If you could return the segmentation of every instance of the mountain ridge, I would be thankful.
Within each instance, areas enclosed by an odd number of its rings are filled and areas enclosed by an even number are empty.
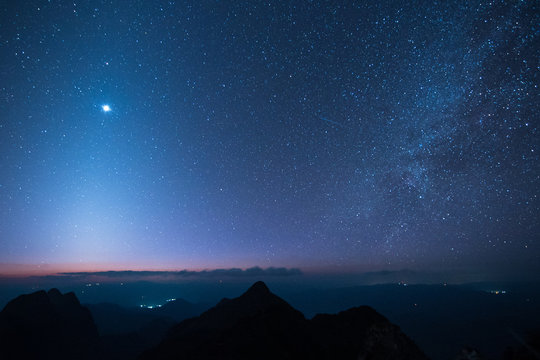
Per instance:
[[[185,320],[172,327],[161,344],[141,355],[140,359],[171,359],[175,358],[190,359],[275,359],[301,359],[306,358],[324,360],[328,359],[367,358],[375,360],[380,359],[428,359],[421,350],[400,329],[370,307],[366,306],[353,308],[334,315],[326,314],[317,315],[311,320],[307,320],[301,312],[295,309],[284,300],[272,293],[263,282],[257,282],[239,297],[232,299],[224,298],[215,306],[197,317]]]

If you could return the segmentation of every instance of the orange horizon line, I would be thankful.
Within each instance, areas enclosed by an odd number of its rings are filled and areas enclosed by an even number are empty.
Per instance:
[[[39,269],[27,271],[5,271],[0,268],[0,279],[19,278],[19,279],[31,277],[58,276],[69,276],[68,273],[88,273],[88,275],[94,275],[91,273],[114,272],[125,272],[129,271],[134,272],[171,272],[190,271],[197,272],[217,270],[226,270],[236,268],[245,270],[253,267],[243,267],[219,268],[215,268],[162,268],[158,269],[154,268],[140,268],[136,269],[122,268],[112,269],[108,268],[100,269],[92,268],[94,269],[59,269],[55,270],[49,269]],[[302,275],[335,275],[340,274],[342,275],[363,273],[360,271],[338,271],[338,269],[304,268],[295,268],[300,270]]]
[[[53,263],[35,264],[13,263],[0,263],[0,278],[57,275],[61,275],[62,273],[85,272],[130,271],[163,271],[167,272],[182,271],[195,271],[193,272],[218,270],[222,269],[226,270],[235,268],[244,270],[256,267],[264,269],[274,268],[298,269],[304,274],[324,274],[328,275],[335,274],[356,274],[384,270],[403,270],[401,269],[389,269],[382,266],[334,266],[328,265],[317,266],[313,265],[309,266],[286,266],[280,265],[272,266],[250,265],[243,264],[239,266],[226,266],[191,267],[161,266],[161,267],[149,265],[116,265],[108,263]]]
[[[225,267],[195,267],[189,268],[167,267],[121,267],[99,266],[85,266],[53,265],[49,264],[44,266],[40,265],[26,265],[6,266],[0,263],[0,278],[4,278],[36,276],[59,275],[66,273],[76,273],[80,272],[85,273],[112,272],[125,272],[129,271],[136,272],[170,272],[191,271],[196,272],[218,270],[240,269],[245,270],[256,267],[263,269],[267,269],[272,267],[251,266]],[[290,269],[296,268],[303,272],[313,273],[311,268],[284,267]]]

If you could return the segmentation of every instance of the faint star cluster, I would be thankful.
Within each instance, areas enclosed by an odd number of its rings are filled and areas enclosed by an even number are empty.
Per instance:
[[[540,264],[539,137],[540,12],[536,1],[380,1],[300,2],[267,1],[221,2],[216,0],[139,2],[99,1],[31,1],[3,3],[0,10],[0,263],[110,263],[161,268],[207,268],[229,266],[284,266],[320,268],[380,269],[384,268],[457,269],[490,273],[503,266],[530,269]]]

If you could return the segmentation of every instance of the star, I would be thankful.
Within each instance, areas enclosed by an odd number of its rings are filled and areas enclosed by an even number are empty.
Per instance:
[[[110,106],[108,105],[102,105],[102,110],[105,112],[110,112],[111,110]]]

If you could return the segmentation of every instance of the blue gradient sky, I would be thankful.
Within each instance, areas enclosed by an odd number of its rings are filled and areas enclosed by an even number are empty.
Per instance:
[[[0,262],[5,272],[19,264],[62,270],[121,269],[190,269],[267,266],[369,271],[407,268],[428,271],[464,271],[499,275],[502,269],[519,269],[518,274],[537,270],[540,256],[539,185],[539,14],[537,2],[426,1],[308,2],[206,2],[102,1],[83,2],[45,1],[4,2],[0,7]]]

